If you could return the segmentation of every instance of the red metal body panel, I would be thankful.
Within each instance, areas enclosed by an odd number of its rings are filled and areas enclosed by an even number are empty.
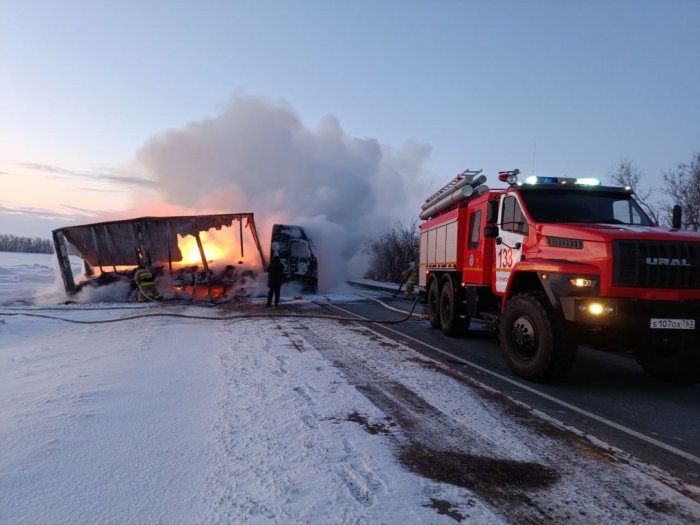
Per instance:
[[[446,256],[443,250],[438,250],[441,254],[437,255],[431,252],[433,256],[424,261],[422,254],[420,263],[422,272],[433,268],[447,268],[454,269],[462,267],[462,263],[465,221],[465,217],[467,212],[466,207],[460,206],[427,221],[419,226],[419,230],[423,236],[429,232],[439,232],[440,238],[438,242],[442,243],[449,253],[455,254],[453,257]],[[456,227],[448,228],[450,224],[456,225]],[[431,259],[437,259],[437,263],[433,263]]]
[[[486,222],[487,206],[489,194],[485,194],[469,202],[464,211],[463,232],[461,239],[461,245],[457,248],[463,254],[461,258],[462,264],[457,267],[462,273],[462,284],[490,285],[493,279],[493,248],[494,240],[483,237],[483,227]],[[474,215],[480,213],[480,219],[478,244],[470,248],[470,229]]]
[[[576,346],[583,343],[606,349],[634,345],[635,355],[645,371],[663,380],[684,383],[699,381],[700,349],[700,233],[639,224],[651,224],[628,188],[587,188],[587,183],[554,178],[548,187],[537,188],[538,181],[512,182],[508,189],[481,191],[453,205],[437,208],[424,215],[439,214],[420,225],[421,288],[426,292],[428,323],[450,336],[464,334],[474,319],[499,332],[501,346],[508,364],[517,375],[537,380],[561,377],[572,366]]]
[[[600,224],[536,223],[523,204],[523,212],[530,227],[522,242],[522,259],[514,265],[510,281],[520,272],[581,273],[597,274],[600,278],[600,296],[674,301],[700,299],[700,290],[644,288],[640,287],[622,287],[613,285],[613,264],[612,241],[617,240],[700,242],[700,235],[696,232],[674,230],[667,228],[617,224]],[[459,273],[462,284],[491,285],[494,295],[505,295],[496,290],[495,276],[494,240],[483,237],[488,201],[504,193],[517,194],[517,189],[510,188],[491,191],[461,204],[420,225],[420,231],[423,232],[457,220],[457,235],[445,241],[456,246],[456,259],[453,270]],[[471,215],[480,210],[481,214],[481,233],[477,247],[469,248],[469,227]],[[582,250],[548,245],[547,237],[574,239],[583,243]],[[423,270],[428,270],[432,268],[422,262]]]

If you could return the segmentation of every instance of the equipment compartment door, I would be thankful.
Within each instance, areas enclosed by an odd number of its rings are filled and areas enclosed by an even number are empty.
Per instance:
[[[480,208],[469,210],[465,235],[463,263],[462,271],[464,283],[481,285],[490,283],[491,267],[491,260],[490,253],[486,252],[487,241],[482,234],[483,230],[484,210]]]

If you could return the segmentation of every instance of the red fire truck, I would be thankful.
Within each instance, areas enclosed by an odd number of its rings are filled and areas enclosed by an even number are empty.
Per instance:
[[[696,383],[700,378],[700,233],[657,226],[645,213],[629,188],[601,186],[598,180],[555,177],[529,177],[518,180],[519,171],[501,172],[498,179],[507,184],[506,189],[489,189],[481,172],[467,170],[426,200],[421,213],[419,286],[427,296],[429,324],[449,335],[465,334],[474,319],[498,332],[501,349],[507,364],[516,375],[539,381],[562,378],[571,368],[579,343],[607,350],[632,350],[644,370],[659,379],[680,383]]]

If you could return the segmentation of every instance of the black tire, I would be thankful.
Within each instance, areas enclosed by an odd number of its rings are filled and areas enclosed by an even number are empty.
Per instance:
[[[693,338],[677,334],[666,335],[658,334],[647,334],[645,338],[638,338],[635,347],[635,357],[646,373],[660,380],[678,384],[694,384],[700,382],[700,342],[697,338]]]
[[[550,313],[535,296],[524,294],[514,296],[507,304],[500,323],[500,343],[504,357],[509,367],[516,375],[535,381],[545,381],[559,379],[565,376],[573,365],[576,349],[576,345],[573,339],[567,336],[563,321],[559,319],[554,312]]]
[[[459,310],[455,295],[454,289],[451,280],[447,279],[443,284],[440,292],[439,309],[440,326],[443,333],[449,336],[461,336],[466,334],[469,328],[470,318],[461,319],[459,315]]]
[[[431,328],[438,328],[441,326],[439,304],[440,297],[438,284],[436,278],[431,278],[427,296],[428,318]]]

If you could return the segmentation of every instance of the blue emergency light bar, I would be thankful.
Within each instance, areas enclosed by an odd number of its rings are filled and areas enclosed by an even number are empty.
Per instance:
[[[557,177],[530,176],[525,179],[525,183],[531,185],[550,185],[554,184],[563,185],[592,186],[598,186],[602,183],[599,179],[593,178],[579,178]]]
[[[537,176],[532,175],[526,178],[524,183],[530,185],[557,185],[588,186],[600,186],[601,182],[599,179],[590,177],[580,178],[561,177]],[[518,176],[521,172],[517,169],[512,171],[503,171],[499,172],[499,180],[507,183],[511,186],[523,186],[522,182],[518,181]]]

